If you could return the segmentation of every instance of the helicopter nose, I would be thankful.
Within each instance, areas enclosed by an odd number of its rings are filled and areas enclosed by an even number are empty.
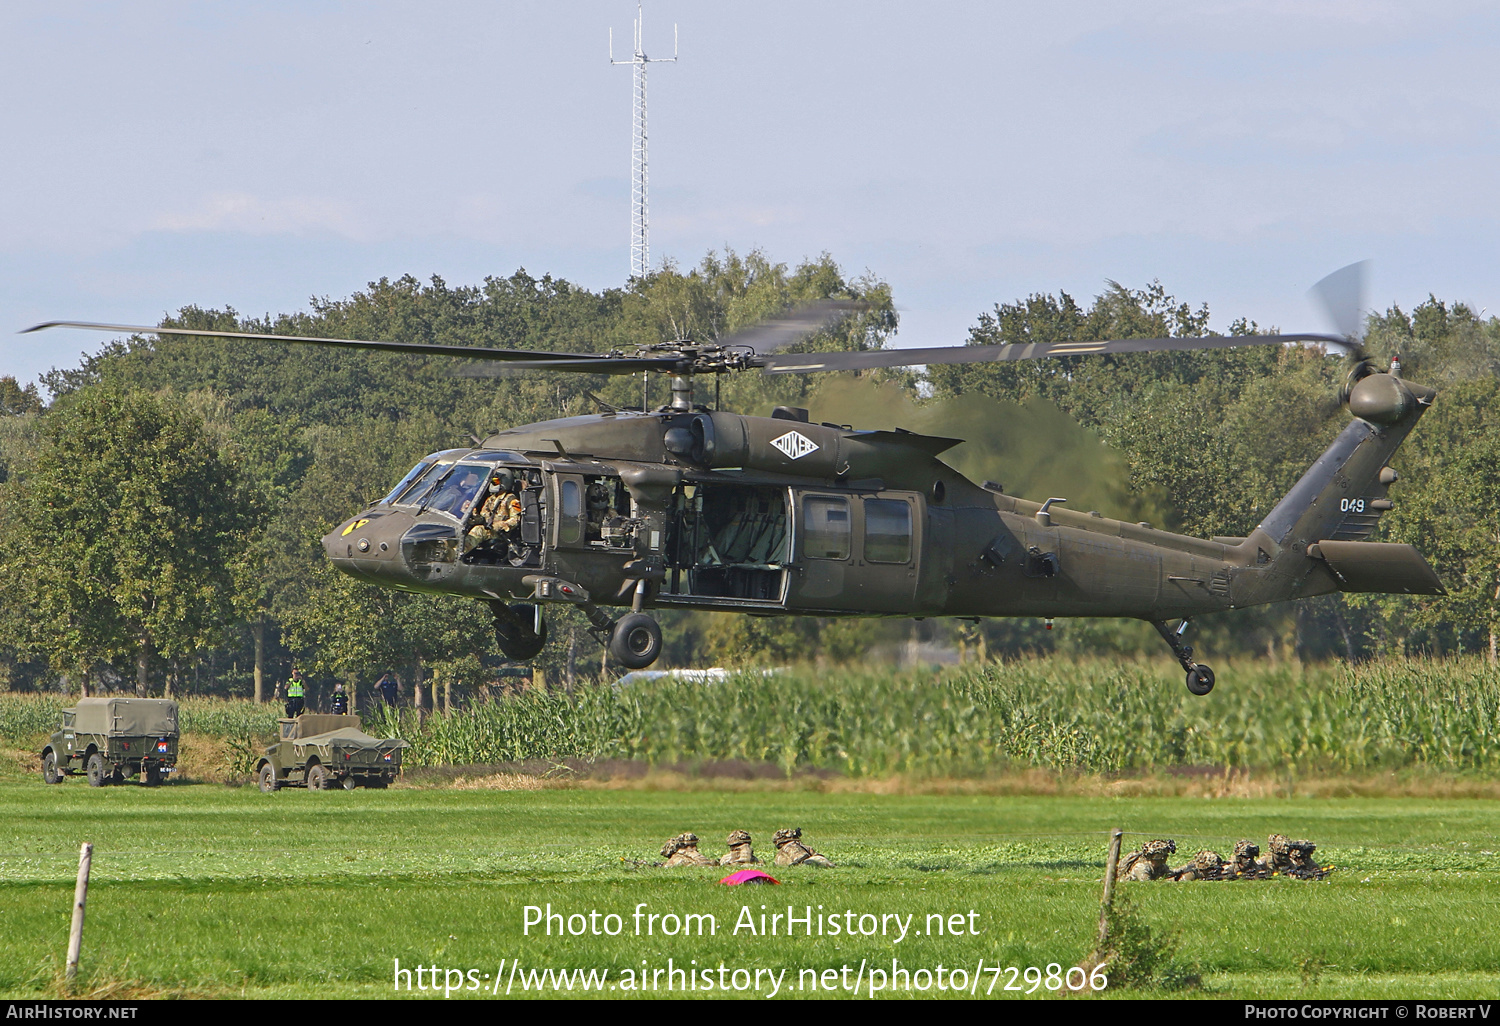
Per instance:
[[[389,576],[401,568],[399,540],[402,526],[394,521],[409,521],[409,516],[364,513],[341,524],[322,538],[322,543],[329,560],[341,571],[367,581]]]

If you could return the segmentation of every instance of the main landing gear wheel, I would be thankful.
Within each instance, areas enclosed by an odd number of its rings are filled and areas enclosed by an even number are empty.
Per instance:
[[[101,787],[105,785],[108,779],[105,763],[101,754],[96,752],[88,757],[86,764],[86,772],[89,785],[93,787]]]
[[[268,763],[260,768],[258,775],[258,787],[264,793],[274,793],[279,786],[274,767]]]
[[[535,630],[536,618],[536,606],[526,603],[514,604],[507,607],[497,602],[491,604],[494,617],[494,627],[497,644],[507,659],[519,662],[529,661],[539,654],[546,644],[548,635],[546,621],[542,619],[540,632]]]
[[[1191,693],[1197,696],[1203,696],[1211,692],[1215,684],[1215,676],[1213,670],[1205,664],[1197,664],[1187,673],[1186,686]]]
[[[662,633],[660,627],[652,617],[643,613],[630,613],[620,618],[613,626],[608,643],[609,654],[618,662],[630,670],[642,669],[652,664],[659,656],[662,646]]]
[[[44,756],[42,762],[42,775],[45,783],[52,784],[60,783],[63,777],[58,768],[56,753],[49,750]]]
[[[321,764],[315,764],[307,769],[306,778],[306,786],[308,790],[325,790],[328,786],[328,773]]]

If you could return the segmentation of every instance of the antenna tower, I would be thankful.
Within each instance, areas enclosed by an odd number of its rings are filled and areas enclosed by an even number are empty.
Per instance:
[[[631,65],[634,70],[631,225],[631,277],[644,277],[649,269],[647,90],[647,64],[661,62],[677,62],[677,29],[674,23],[674,56],[670,58],[649,58],[643,50],[642,28],[643,12],[638,1],[638,16],[634,23],[634,54],[629,60],[613,59],[612,28],[610,32],[610,60],[612,65]]]

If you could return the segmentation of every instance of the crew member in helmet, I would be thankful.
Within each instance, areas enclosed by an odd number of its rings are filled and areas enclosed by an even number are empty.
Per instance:
[[[469,551],[505,539],[518,528],[522,515],[522,505],[517,495],[514,475],[508,470],[497,470],[491,476],[488,496],[481,506],[475,522],[466,535],[466,546]]]

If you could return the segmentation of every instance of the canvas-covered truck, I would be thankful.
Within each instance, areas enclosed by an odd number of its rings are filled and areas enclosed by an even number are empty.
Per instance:
[[[295,718],[279,720],[280,738],[256,764],[256,778],[261,791],[269,793],[286,786],[302,786],[312,790],[323,790],[338,784],[348,790],[358,786],[384,788],[399,774],[402,750],[409,744],[400,738],[378,739],[362,732],[360,718],[354,715],[304,714]]]
[[[178,704],[173,700],[129,698],[83,698],[62,713],[62,729],[52,734],[42,752],[42,778],[48,783],[60,783],[66,776],[85,773],[91,787],[123,782],[126,777],[139,774],[141,784],[155,787],[177,764],[179,736]]]

